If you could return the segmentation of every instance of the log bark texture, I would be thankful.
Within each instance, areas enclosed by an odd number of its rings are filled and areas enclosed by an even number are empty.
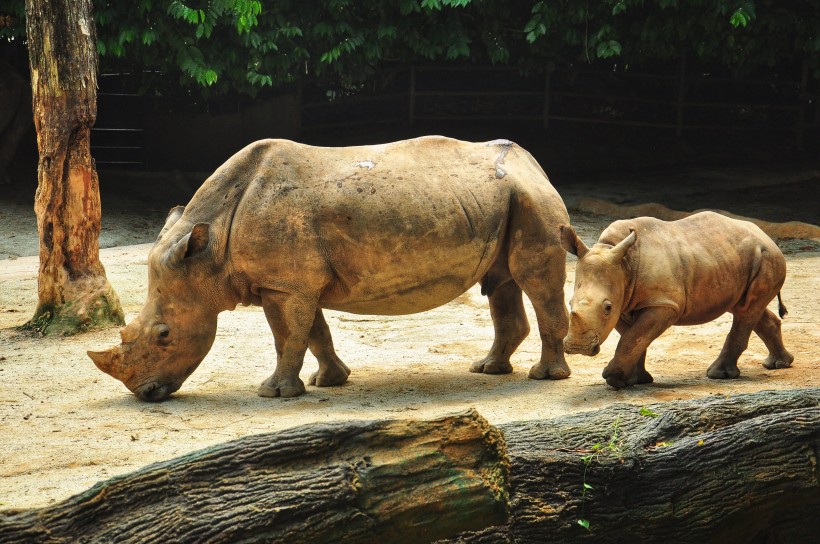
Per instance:
[[[109,284],[99,257],[98,241],[101,225],[101,210],[98,175],[90,152],[90,130],[96,120],[97,62],[95,27],[91,12],[91,0],[26,0],[27,32],[33,100],[33,109],[39,154],[38,185],[35,200],[39,237],[40,266],[38,278],[38,306],[28,326],[49,334],[67,334],[90,328],[125,323],[119,299]]]
[[[820,482],[817,459],[820,443],[820,389],[749,394],[656,404],[647,407],[619,404],[601,410],[545,421],[520,422],[500,426],[506,438],[474,413],[431,421],[357,422],[307,426],[273,434],[251,436],[104,482],[60,504],[36,510],[0,512],[0,542],[280,542],[288,544],[334,542],[428,542],[477,544],[573,542],[778,543],[814,542],[820,531]],[[589,521],[587,530],[577,520]]]
[[[820,477],[817,470],[820,447],[820,389],[789,391],[768,391],[752,394],[664,403],[646,407],[657,416],[641,415],[639,406],[618,404],[602,410],[540,422],[524,422],[498,426],[505,434],[511,466],[511,517],[506,524],[441,542],[472,544],[571,542],[622,543],[792,543],[815,542],[820,534]],[[578,520],[588,520],[589,530],[578,524]]]
[[[35,510],[0,512],[0,541],[6,544],[49,542],[183,543],[190,542],[228,543],[251,542],[312,543],[426,542],[502,522],[506,517],[508,467],[500,434],[475,412],[426,422],[410,421],[356,422],[306,426],[276,433],[250,436],[104,482],[57,505]]]

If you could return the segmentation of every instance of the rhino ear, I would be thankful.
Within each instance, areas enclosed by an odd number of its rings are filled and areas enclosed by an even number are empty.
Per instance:
[[[184,260],[200,253],[208,247],[209,239],[209,229],[210,225],[206,223],[198,223],[193,227],[192,231],[184,236],[169,249],[165,257],[164,261],[167,266],[172,268],[180,266]]]
[[[156,240],[159,241],[162,237],[180,218],[185,210],[185,206],[176,206],[170,210],[163,227]]]
[[[588,248],[578,236],[573,227],[569,225],[562,225],[560,228],[560,232],[561,246],[568,252],[576,256],[580,259],[588,252]]]
[[[634,245],[637,239],[637,235],[634,229],[630,229],[630,234],[623,240],[614,247],[612,249],[610,252],[611,257],[613,261],[619,261],[623,259],[626,254],[627,250],[633,245]]]

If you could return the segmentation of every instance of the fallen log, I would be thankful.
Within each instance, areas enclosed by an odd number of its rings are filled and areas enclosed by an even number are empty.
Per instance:
[[[525,422],[498,426],[505,435],[511,466],[511,513],[508,523],[441,542],[468,544],[571,542],[779,543],[816,542],[820,529],[820,479],[817,468],[820,449],[820,389],[777,391],[656,404],[645,407],[619,404],[602,410],[545,421]]]
[[[646,203],[631,205],[624,205],[590,197],[585,197],[578,200],[573,209],[582,212],[609,216],[618,219],[626,219],[644,216],[650,216],[666,221],[671,221],[681,219],[702,211],[712,211],[725,216],[754,223],[770,237],[776,240],[796,238],[820,240],[820,227],[805,222],[793,221],[778,223],[737,215],[721,209],[699,209],[691,212],[674,210],[658,203]]]
[[[304,426],[281,432],[249,436],[105,481],[57,505],[32,510],[0,512],[0,540],[3,544],[49,542],[183,543],[190,542],[271,542],[294,543],[381,542],[425,542],[502,522],[506,518],[508,468],[500,434],[473,410],[465,414],[428,421],[365,421]]]
[[[130,542],[430,542],[474,544],[568,542],[811,542],[820,534],[820,483],[817,460],[820,443],[820,389],[760,393],[638,406],[619,404],[600,410],[544,421],[518,422],[493,428],[474,412],[427,422],[409,421],[356,422],[307,426],[273,434],[250,436],[104,482],[57,505],[35,510],[0,512],[0,542],[93,541]]]

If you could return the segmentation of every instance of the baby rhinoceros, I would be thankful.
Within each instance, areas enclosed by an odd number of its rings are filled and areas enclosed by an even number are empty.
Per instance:
[[[733,313],[733,323],[720,354],[707,370],[708,378],[738,378],[737,359],[746,348],[752,330],[764,341],[769,353],[762,365],[769,369],[789,367],[794,359],[783,345],[780,321],[766,306],[778,296],[780,318],[787,313],[779,294],[786,272],[785,258],[777,246],[757,225],[710,212],[701,212],[677,221],[667,222],[648,217],[617,221],[606,228],[593,248],[587,248],[571,226],[561,226],[562,247],[578,257],[568,336],[564,340],[564,352],[596,355],[614,327],[621,335],[614,357],[604,369],[603,376],[609,385],[617,389],[654,380],[644,367],[648,345],[672,325],[692,325],[706,323],[727,312]]]

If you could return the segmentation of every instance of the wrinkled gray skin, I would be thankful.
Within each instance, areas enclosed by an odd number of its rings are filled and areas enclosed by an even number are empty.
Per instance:
[[[795,358],[783,346],[780,320],[766,307],[779,293],[785,279],[786,262],[777,245],[754,224],[730,218],[711,212],[702,212],[677,221],[667,222],[648,217],[614,222],[605,230],[592,248],[587,248],[570,226],[561,227],[562,246],[579,257],[571,306],[569,332],[564,341],[565,352],[595,355],[614,327],[622,335],[614,356],[602,373],[610,387],[619,388],[654,381],[645,368],[646,350],[650,343],[672,325],[695,325],[713,320],[726,312],[733,313],[733,323],[722,350],[706,372],[709,378],[738,378],[737,359],[746,348],[752,330],[765,342],[769,354],[763,365],[770,369],[789,367]],[[780,318],[786,314],[786,308],[780,303]]]
[[[319,387],[345,383],[351,371],[337,356],[321,309],[325,308],[363,314],[396,315],[424,311],[449,302],[480,281],[489,301],[496,336],[488,356],[472,365],[471,372],[511,373],[510,356],[529,332],[522,301],[522,289],[535,307],[542,344],[541,360],[530,369],[530,378],[566,378],[570,373],[561,346],[568,322],[564,305],[565,253],[560,244],[559,227],[569,221],[563,202],[531,155],[511,142],[468,143],[441,137],[427,137],[383,145],[343,148],[318,148],[277,139],[253,143],[232,157],[205,182],[186,207],[173,209],[149,257],[148,299],[138,317],[121,331],[122,345],[89,354],[100,369],[117,378],[143,400],[160,401],[176,391],[208,353],[215,336],[218,314],[239,304],[262,305],[274,336],[277,360],[276,370],[258,389],[262,397],[293,397],[306,391],[299,374],[307,348],[316,356],[320,366],[309,382]]]

